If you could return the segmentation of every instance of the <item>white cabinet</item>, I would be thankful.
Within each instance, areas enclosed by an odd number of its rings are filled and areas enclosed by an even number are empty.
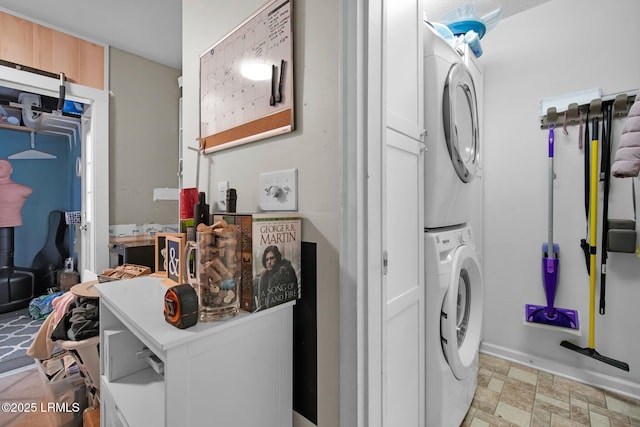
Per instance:
[[[220,322],[199,323],[190,328],[181,330],[167,323],[163,314],[164,295],[168,288],[160,278],[147,276],[96,285],[100,292],[101,382],[101,426],[198,426],[251,427],[259,425],[266,427],[287,427],[292,425],[292,326],[293,301],[262,312],[252,313],[241,312],[237,317]],[[139,354],[146,354],[155,359],[155,367]]]
[[[383,52],[384,62],[384,80],[386,100],[386,126],[417,140],[422,140],[424,128],[423,40],[424,22],[422,18],[423,9],[421,0],[384,0],[385,27]]]
[[[382,322],[383,392],[384,408],[382,418],[382,426],[425,426],[425,360],[424,230],[424,122],[423,39],[422,0],[384,0],[385,30],[383,64],[386,114],[385,145],[383,168],[385,183],[383,194],[383,237],[388,259],[383,291],[384,309]]]
[[[385,401],[384,426],[423,426],[425,418],[424,407],[425,379],[424,361],[425,331],[425,315],[423,227],[423,171],[424,155],[423,144],[391,129],[386,130],[386,245],[388,256],[385,293],[386,311],[384,338]]]

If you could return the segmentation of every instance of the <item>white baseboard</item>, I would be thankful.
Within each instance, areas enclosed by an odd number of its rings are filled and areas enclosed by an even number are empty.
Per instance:
[[[572,366],[545,358],[527,354],[508,348],[490,343],[482,342],[480,348],[480,352],[508,360],[540,370],[606,390],[615,393],[636,399],[640,399],[640,384],[589,369],[588,366]],[[584,356],[586,360],[586,363],[595,366],[602,363]]]

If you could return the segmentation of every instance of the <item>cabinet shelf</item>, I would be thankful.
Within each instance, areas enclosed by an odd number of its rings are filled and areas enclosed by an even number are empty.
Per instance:
[[[15,125],[10,124],[6,123],[0,123],[0,128],[2,129],[6,129],[19,131],[28,132],[36,132],[36,129],[30,127]]]
[[[154,426],[161,426],[165,425],[164,415],[165,411],[158,408],[164,408],[165,400],[165,386],[163,377],[157,374],[150,366],[149,368],[139,371],[119,379],[110,383],[105,376],[101,376],[102,388],[108,389],[111,394],[118,397],[117,402],[118,409],[131,426],[141,426],[145,425]]]

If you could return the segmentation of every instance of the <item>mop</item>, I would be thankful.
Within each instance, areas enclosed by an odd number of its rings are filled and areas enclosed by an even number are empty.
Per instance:
[[[595,350],[595,315],[596,273],[596,257],[597,249],[596,245],[597,223],[598,171],[598,119],[594,118],[592,124],[591,161],[591,170],[589,215],[590,263],[589,274],[590,278],[589,335],[589,347],[582,348],[564,339],[560,344],[561,346],[610,365],[625,371],[629,371],[629,366],[627,363],[610,358],[602,355]]]
[[[559,245],[553,242],[553,189],[554,169],[553,165],[554,153],[554,125],[550,123],[549,127],[548,146],[549,168],[548,187],[549,191],[548,224],[548,243],[543,243],[542,248],[542,276],[547,306],[528,304],[525,305],[525,318],[526,322],[572,329],[579,329],[578,314],[576,310],[555,307],[554,305],[556,292],[558,284],[559,252]]]

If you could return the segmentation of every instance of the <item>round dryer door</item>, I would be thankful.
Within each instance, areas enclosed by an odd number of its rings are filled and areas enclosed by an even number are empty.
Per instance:
[[[479,263],[472,247],[464,244],[455,250],[450,280],[444,299],[441,312],[441,342],[445,357],[454,375],[458,380],[462,380],[471,374],[475,374],[472,366],[479,349],[481,337],[483,302],[483,286]]]
[[[471,181],[475,175],[478,161],[479,137],[478,116],[476,94],[473,79],[467,67],[462,63],[455,63],[450,69],[445,82],[443,97],[443,121],[446,144],[455,171],[462,182],[466,183]]]

